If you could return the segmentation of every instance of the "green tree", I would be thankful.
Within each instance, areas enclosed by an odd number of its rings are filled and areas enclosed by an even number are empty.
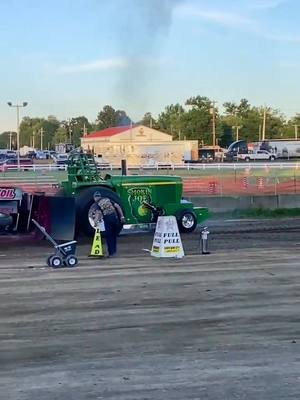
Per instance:
[[[63,143],[67,143],[68,141],[68,133],[67,129],[63,126],[60,126],[56,131],[53,138],[53,146],[55,146],[55,144]]]
[[[266,139],[278,139],[282,138],[284,133],[285,128],[285,118],[283,114],[278,110],[270,108],[267,109],[266,120]],[[261,113],[263,113],[263,109],[260,109]]]
[[[44,132],[43,136],[44,148],[47,147],[54,149],[53,142],[55,133],[60,126],[60,122],[55,116],[49,115],[46,120],[44,118],[41,122],[41,129],[42,127]]]
[[[202,96],[188,98],[185,104],[191,107],[188,112],[186,112],[183,119],[184,131],[188,139],[195,139],[199,140],[199,144],[204,145],[213,145],[212,126],[213,117],[212,114],[212,109],[213,105],[211,100],[208,97]],[[216,129],[216,138],[218,138],[222,132],[221,131],[221,127],[219,121],[218,109],[216,107],[214,110],[215,115]]]
[[[239,104],[238,104],[231,102],[225,102],[223,105],[223,106],[225,110],[225,114],[228,115],[237,116],[241,118],[247,116],[247,113],[251,110],[251,106],[248,100],[244,98],[242,99],[241,99]]]
[[[180,104],[171,104],[170,106],[166,106],[164,111],[158,116],[157,125],[159,129],[167,133],[171,133],[174,139],[180,139],[183,132],[183,119],[185,112],[184,108]]]
[[[219,120],[218,126],[220,130],[219,135],[218,141],[218,145],[224,148],[226,148],[235,140],[233,137],[234,134],[233,131],[231,123],[230,126],[223,117],[222,115]]]
[[[38,136],[39,136],[38,131],[40,130],[41,126],[41,120],[40,118],[36,118],[24,117],[21,122],[20,127],[20,147],[25,146],[23,145],[29,146],[33,145],[32,144],[33,135],[35,138],[35,145],[36,149],[41,147],[37,145],[38,140],[40,145],[40,142]]]
[[[283,138],[292,139],[297,138],[295,137],[300,138],[300,115],[298,112],[297,114],[289,119],[286,123],[283,130],[282,135]]]
[[[209,98],[202,96],[195,96],[197,97],[192,97],[186,100],[185,104],[190,109],[186,110],[181,104],[172,104],[166,107],[164,111],[158,116],[158,124],[161,130],[172,134],[174,139],[191,139],[198,140],[199,144],[208,145],[212,145],[212,116],[211,111],[212,107],[212,103]],[[215,109],[216,127],[216,136],[218,136],[222,133],[217,109]]]
[[[155,118],[154,119],[151,113],[152,112],[146,112],[143,118],[139,123],[145,126],[152,127],[154,129],[160,129],[160,127],[158,123]]]
[[[97,129],[102,130],[110,127],[130,125],[132,121],[131,120],[127,115],[125,111],[121,110],[115,110],[112,106],[108,105],[105,105],[102,110],[98,114],[96,122],[97,124]]]
[[[73,118],[70,120],[69,127],[71,130],[71,136],[72,142],[76,147],[80,146],[81,142],[81,140],[80,140],[83,135],[88,133],[92,131],[92,127],[88,120],[85,116],[78,116],[80,117]]]
[[[261,126],[262,122],[262,115],[259,109],[254,107],[252,107],[247,114],[242,118],[241,119],[240,123],[241,127],[240,138],[242,138],[248,141],[249,142],[258,141],[259,137],[259,130]]]
[[[241,99],[239,104],[229,102],[223,103],[225,114],[222,118],[223,125],[228,129],[232,128],[232,132],[233,140],[235,140],[236,126],[240,126],[239,133],[239,138],[247,140],[249,142],[254,141],[258,141],[261,136],[263,121],[264,107],[255,107],[251,106],[247,99]],[[283,115],[277,110],[270,108],[266,108],[266,121],[265,138],[268,139],[282,137],[285,127],[285,120]]]
[[[7,149],[9,148],[10,140],[10,132],[7,132],[7,131],[0,134],[0,149]],[[16,149],[16,132],[12,132],[12,148],[15,149]]]
[[[221,118],[223,126],[223,133],[221,139],[221,144],[228,146],[231,137],[231,142],[236,140],[236,134],[238,129],[239,133],[239,138],[247,139],[245,136],[248,131],[249,127],[249,123],[244,122],[250,117],[251,111],[251,107],[247,99],[241,99],[239,104],[231,102],[225,102],[223,105],[225,113]]]
[[[198,96],[191,97],[188,99],[187,99],[185,104],[194,108],[198,110],[204,110],[208,112],[209,112],[212,105],[212,101],[207,97],[198,95]]]
[[[36,118],[24,117],[20,125],[20,145],[21,147],[25,145],[32,146],[34,141],[34,146],[36,149],[40,149],[42,144],[43,149],[47,148],[52,146],[54,135],[56,131],[60,126],[60,122],[53,116],[48,116],[48,119],[42,118]]]

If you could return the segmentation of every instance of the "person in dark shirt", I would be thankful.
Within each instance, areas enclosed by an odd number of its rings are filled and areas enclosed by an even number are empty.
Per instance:
[[[95,192],[93,197],[96,204],[97,204],[96,215],[96,224],[103,218],[105,230],[105,234],[108,253],[109,257],[115,256],[117,251],[117,236],[119,232],[119,223],[125,223],[125,218],[122,209],[119,204],[115,203],[110,199],[106,197],[102,197],[101,192]]]

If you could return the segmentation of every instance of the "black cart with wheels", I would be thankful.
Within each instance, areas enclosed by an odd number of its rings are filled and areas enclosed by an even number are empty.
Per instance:
[[[33,222],[40,231],[41,231],[48,241],[50,241],[54,247],[55,251],[54,255],[49,256],[47,260],[47,264],[49,267],[58,268],[65,266],[71,267],[75,267],[78,263],[78,259],[75,254],[76,250],[77,241],[70,241],[65,243],[59,244],[48,234],[45,228],[41,226],[38,222],[32,219]]]

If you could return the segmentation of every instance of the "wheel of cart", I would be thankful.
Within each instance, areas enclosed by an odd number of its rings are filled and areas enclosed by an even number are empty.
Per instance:
[[[73,240],[65,243],[59,244],[46,232],[45,228],[38,224],[38,222],[33,219],[32,220],[37,227],[44,235],[53,245],[55,249],[55,254],[49,256],[47,260],[47,266],[55,268],[60,268],[64,266],[64,265],[70,267],[75,267],[78,263],[78,259],[75,254],[76,252],[76,248],[77,242]]]
[[[49,267],[58,268],[62,267],[63,266],[63,262],[62,258],[58,255],[50,255],[47,260],[47,264]]]
[[[72,255],[68,255],[70,256],[67,256],[64,262],[65,262],[65,264],[69,267],[73,267],[77,265],[78,264],[78,260],[76,256]]]

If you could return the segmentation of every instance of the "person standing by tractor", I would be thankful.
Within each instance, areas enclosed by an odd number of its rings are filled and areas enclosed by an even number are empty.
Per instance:
[[[121,221],[122,225],[125,221],[125,218],[122,209],[119,204],[116,203],[107,197],[102,197],[101,193],[98,191],[94,193],[94,200],[96,204],[96,225],[103,218],[105,230],[105,234],[108,253],[110,257],[116,255],[117,247],[117,236],[119,232],[119,225]]]

